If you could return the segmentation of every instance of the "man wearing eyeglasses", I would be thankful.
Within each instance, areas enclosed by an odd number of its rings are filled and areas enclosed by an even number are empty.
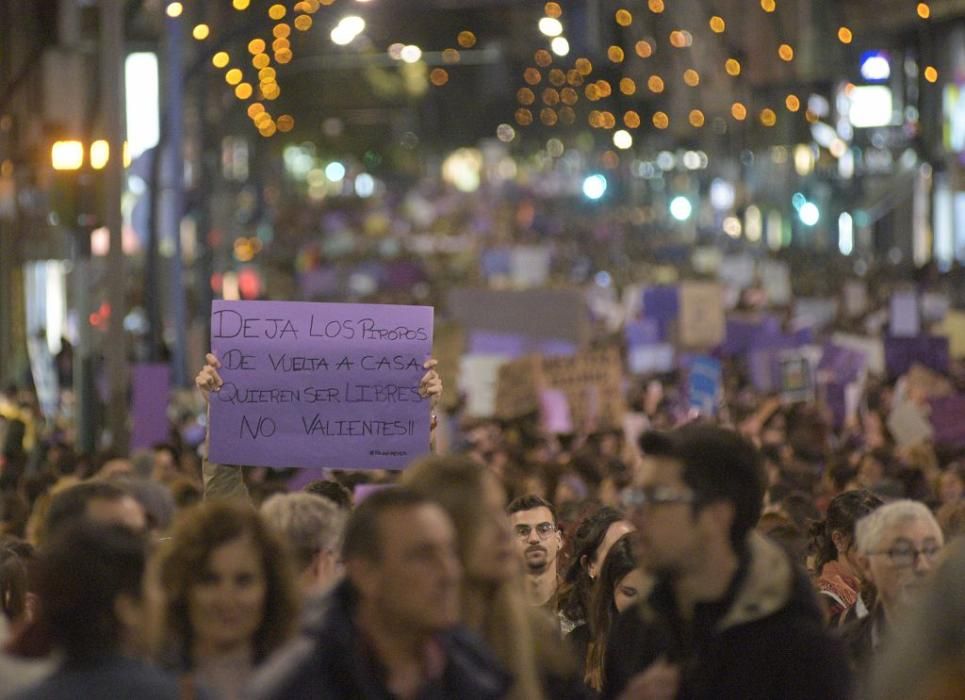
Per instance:
[[[526,576],[526,591],[529,602],[535,607],[544,607],[555,616],[558,584],[557,556],[562,545],[562,536],[557,527],[555,511],[550,503],[541,497],[532,495],[515,499],[507,508],[515,535],[516,547],[524,563]]]
[[[877,602],[869,615],[846,628],[843,633],[853,667],[860,677],[866,673],[871,662],[887,641],[889,631],[909,610],[915,607],[923,589],[931,579],[944,543],[942,530],[929,509],[919,501],[901,500],[882,506],[860,520],[856,526],[857,562],[869,582],[873,584],[877,592]]]
[[[658,580],[647,600],[623,613],[611,631],[606,655],[603,698],[643,700],[699,699],[770,700],[837,700],[849,697],[849,677],[843,646],[824,631],[818,602],[804,572],[796,568],[781,547],[753,531],[762,509],[764,492],[762,461],[757,449],[738,434],[715,426],[694,423],[668,433],[648,433],[639,440],[644,460],[635,485],[623,493],[624,506],[637,529],[638,562]]]

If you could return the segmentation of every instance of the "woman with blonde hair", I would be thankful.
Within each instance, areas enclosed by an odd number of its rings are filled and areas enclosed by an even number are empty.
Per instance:
[[[463,623],[479,635],[514,677],[514,684],[509,697],[515,700],[541,700],[583,696],[580,680],[574,673],[575,666],[556,635],[553,623],[540,611],[528,605],[522,584],[522,566],[515,551],[509,520],[505,512],[506,494],[498,479],[484,467],[465,456],[429,457],[411,466],[400,479],[402,485],[439,503],[448,513],[455,525],[463,570],[462,611]]]
[[[298,597],[287,549],[248,504],[229,501],[213,501],[190,508],[175,525],[156,563],[154,593],[160,596],[161,659],[182,674],[182,684],[189,696],[197,696],[199,688],[220,700],[240,698],[254,669],[291,636],[297,620]]]

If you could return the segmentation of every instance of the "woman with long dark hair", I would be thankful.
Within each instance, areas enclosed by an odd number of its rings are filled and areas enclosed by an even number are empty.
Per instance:
[[[607,555],[594,589],[589,612],[589,627],[591,636],[585,659],[584,681],[589,688],[598,692],[602,690],[603,674],[608,636],[614,621],[620,614],[647,595],[652,583],[651,577],[638,567],[633,551],[632,535],[627,534],[617,540]]]
[[[814,570],[817,574],[815,585],[828,610],[829,618],[833,620],[860,601],[861,581],[860,569],[852,557],[855,553],[855,523],[884,503],[880,498],[866,489],[843,492],[830,501],[825,520],[813,523],[810,530],[811,550],[814,555]]]
[[[621,537],[634,529],[619,511],[612,507],[604,506],[587,517],[576,529],[569,555],[569,564],[562,582],[560,593],[560,612],[563,617],[563,633],[570,633],[587,623],[594,582],[598,575],[609,548]]]
[[[538,610],[528,605],[522,585],[522,567],[514,547],[510,521],[505,511],[506,493],[499,480],[486,468],[466,457],[447,456],[428,458],[414,464],[402,474],[402,485],[439,503],[447,512],[455,525],[463,574],[462,603],[462,622],[479,635],[514,678],[514,684],[508,696],[509,700],[553,700],[574,697],[574,690],[582,690],[569,658],[553,624]]]

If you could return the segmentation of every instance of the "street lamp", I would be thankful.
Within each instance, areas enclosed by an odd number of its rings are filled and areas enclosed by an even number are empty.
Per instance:
[[[54,170],[61,171],[75,171],[80,169],[84,163],[84,147],[82,142],[74,140],[65,140],[61,141],[56,141],[51,148],[51,163]]]

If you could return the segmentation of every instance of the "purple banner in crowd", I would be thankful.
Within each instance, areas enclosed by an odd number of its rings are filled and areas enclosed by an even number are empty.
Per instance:
[[[825,379],[830,383],[843,385],[857,380],[867,363],[866,357],[864,353],[848,348],[828,343],[823,350],[823,354],[818,366],[819,381]]]
[[[500,355],[514,359],[533,353],[549,356],[571,356],[577,352],[577,345],[569,341],[560,339],[537,339],[518,334],[481,330],[472,330],[469,334],[467,355]]]
[[[934,430],[934,440],[937,444],[958,448],[965,447],[965,395],[960,394],[953,396],[931,399],[929,403],[931,408],[929,418],[931,424]]]
[[[640,346],[653,345],[661,342],[665,339],[661,331],[661,325],[657,319],[647,318],[627,322],[624,330],[627,347],[631,348]]]
[[[468,354],[475,355],[504,355],[510,358],[517,358],[526,354],[526,340],[522,335],[482,330],[473,330],[469,332],[468,345]]]
[[[947,337],[935,336],[920,336],[913,338],[901,338],[889,337],[884,340],[885,360],[888,374],[893,377],[906,373],[914,363],[918,362],[935,371],[942,373],[947,373],[949,368],[949,341]]]
[[[223,387],[211,397],[210,460],[219,463],[256,466],[355,469],[399,469],[428,451],[429,401],[419,396],[419,383],[432,348],[433,314],[432,307],[288,302],[213,302],[210,345],[222,364]]]
[[[644,314],[646,318],[656,319],[664,323],[672,321],[678,317],[680,304],[679,297],[679,289],[675,286],[655,286],[645,289],[643,296]]]
[[[170,437],[170,427],[167,413],[170,385],[170,367],[166,364],[157,364],[139,363],[132,367],[133,404],[132,409],[133,427],[131,441],[131,450],[150,448],[155,444],[168,441]]]

